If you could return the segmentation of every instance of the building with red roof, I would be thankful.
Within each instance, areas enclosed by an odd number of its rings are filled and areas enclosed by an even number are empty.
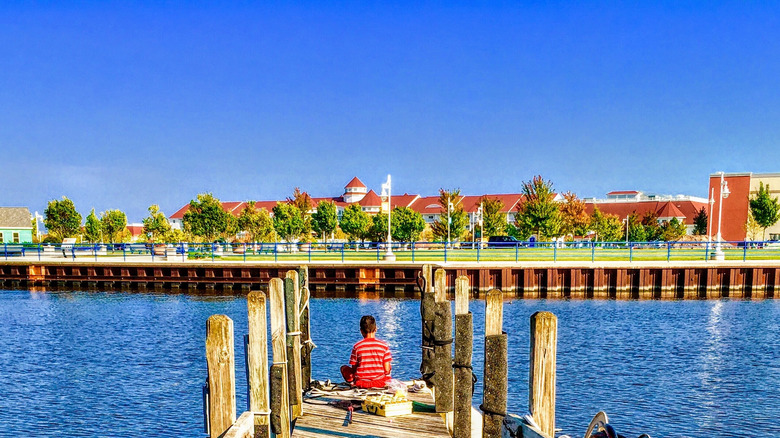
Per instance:
[[[592,214],[596,206],[602,213],[614,215],[623,220],[634,212],[641,218],[648,213],[654,213],[659,223],[669,222],[674,218],[686,225],[687,234],[692,234],[694,226],[694,219],[698,212],[703,208],[707,209],[708,205],[707,199],[683,195],[672,196],[666,195],[645,194],[640,191],[615,191],[607,194],[607,199],[596,199],[590,198],[584,199],[587,214]]]

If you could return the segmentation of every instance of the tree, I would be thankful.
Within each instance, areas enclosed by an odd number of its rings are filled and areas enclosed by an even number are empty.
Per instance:
[[[293,203],[284,203],[278,202],[273,209],[273,223],[274,229],[279,237],[285,241],[291,243],[298,240],[304,230],[304,221],[299,209]]]
[[[750,211],[756,223],[763,229],[762,240],[765,240],[766,229],[779,221],[780,217],[780,203],[776,197],[772,197],[770,193],[769,184],[765,185],[760,181],[759,191],[749,200]]]
[[[44,213],[45,217],[44,224],[49,232],[56,240],[61,242],[62,239],[77,235],[80,229],[82,217],[75,208],[74,203],[64,195],[61,201],[55,200],[49,201],[46,209]]]
[[[100,241],[102,236],[102,231],[101,222],[95,214],[94,207],[90,213],[87,217],[85,222],[84,231],[84,235],[87,241],[91,243],[96,243]]]
[[[365,238],[370,241],[377,242],[383,242],[387,240],[388,222],[387,218],[387,214],[383,213],[378,213],[370,217],[371,221],[370,225],[369,230]]]
[[[340,226],[343,232],[347,234],[351,241],[356,241],[358,240],[363,241],[369,233],[372,224],[372,220],[367,213],[366,214],[358,204],[350,204],[344,211],[341,219]]]
[[[148,207],[149,216],[143,219],[142,220],[144,233],[146,234],[150,242],[155,243],[167,240],[171,227],[164,213],[161,212],[158,205],[154,204]]]
[[[567,192],[562,195],[566,202],[559,204],[561,219],[561,232],[563,235],[582,236],[586,234],[590,220],[590,216],[586,213],[586,204],[572,192]]]
[[[450,240],[457,241],[465,231],[468,223],[468,218],[460,202],[460,189],[448,190],[440,189],[439,203],[442,207],[442,212],[432,225],[433,235],[441,241],[448,239],[448,223],[449,225],[449,236]],[[452,209],[447,208],[452,203]]]
[[[622,240],[621,239],[623,232],[623,224],[618,216],[611,214],[604,214],[596,207],[595,207],[590,219],[590,229],[596,232],[596,241],[611,242]]]
[[[658,217],[656,213],[652,211],[648,211],[642,218],[642,224],[645,229],[645,236],[647,241],[656,241],[662,239],[662,232],[661,228],[658,223]]]
[[[230,214],[223,209],[221,202],[210,193],[197,194],[197,199],[190,202],[188,211],[184,214],[183,219],[185,230],[195,236],[199,236],[208,242],[212,242],[226,231],[228,227],[228,217]]]
[[[694,219],[694,224],[693,235],[703,235],[707,234],[708,222],[708,216],[705,207],[702,207],[697,213]]]
[[[661,236],[662,240],[667,241],[679,241],[682,237],[686,235],[687,230],[685,224],[675,217],[668,221],[664,222],[661,227]]]
[[[321,235],[324,240],[335,231],[338,225],[338,220],[337,207],[333,202],[327,201],[320,201],[317,207],[317,211],[311,215],[312,223],[312,227],[315,232]]]
[[[484,235],[488,237],[492,236],[505,235],[507,234],[507,214],[503,212],[504,207],[504,203],[499,199],[483,196],[481,200]]]
[[[643,242],[647,240],[646,235],[645,228],[642,223],[637,213],[635,211],[628,215],[628,237],[629,241],[634,242]]]
[[[759,234],[763,229],[759,223],[754,219],[752,212],[748,209],[748,218],[746,222],[743,226],[743,228],[746,232],[746,239],[754,241],[757,240]]]
[[[531,180],[523,183],[523,198],[518,205],[518,211],[515,217],[515,224],[521,234],[536,234],[539,240],[547,240],[560,234],[562,223],[560,213],[559,204],[555,202],[552,182],[544,180],[539,174]]]
[[[101,225],[104,237],[110,243],[117,242],[119,233],[126,229],[127,223],[126,214],[119,210],[109,210],[101,213]]]
[[[425,228],[425,222],[423,216],[418,212],[407,207],[401,206],[394,208],[392,212],[392,219],[391,224],[393,240],[404,242],[414,242],[419,240],[422,232]]]
[[[257,210],[255,201],[249,201],[239,215],[237,223],[239,230],[247,233],[252,242],[262,242],[271,240],[274,232],[274,224],[267,210],[264,208]]]
[[[287,198],[287,202],[297,207],[303,226],[301,234],[306,241],[310,240],[312,229],[312,218],[310,212],[313,205],[313,201],[307,192],[302,192],[300,188],[296,187],[293,194],[293,198]]]

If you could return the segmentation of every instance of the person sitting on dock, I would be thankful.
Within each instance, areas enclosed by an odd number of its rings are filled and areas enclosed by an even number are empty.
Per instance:
[[[388,345],[383,341],[376,338],[377,327],[374,317],[370,315],[364,315],[360,321],[360,329],[363,339],[357,342],[353,347],[348,365],[343,365],[340,370],[345,381],[359,388],[381,388],[385,386],[390,377],[392,366],[391,362],[392,358]]]

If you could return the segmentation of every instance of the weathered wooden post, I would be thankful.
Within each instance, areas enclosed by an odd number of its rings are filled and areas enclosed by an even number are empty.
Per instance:
[[[432,383],[431,378],[434,373],[434,357],[433,332],[435,313],[435,302],[433,290],[433,273],[431,265],[423,265],[422,269],[421,300],[420,308],[422,321],[422,337],[421,346],[422,350],[420,372],[423,379],[428,383]]]
[[[302,385],[300,327],[300,292],[298,272],[293,269],[287,272],[284,282],[287,337],[287,367],[289,387],[289,395],[291,411],[291,420],[294,420],[302,415]]]
[[[444,269],[436,269],[435,276],[434,298],[435,302],[435,314],[433,332],[434,337],[435,371],[433,380],[435,391],[435,411],[441,413],[453,412],[453,388],[452,333],[452,317],[451,304],[447,297],[446,284],[446,273]]]
[[[308,267],[304,265],[299,267],[299,280],[301,293],[300,314],[300,327],[301,335],[300,339],[301,345],[302,385],[303,391],[309,391],[311,384],[311,377],[312,373],[311,364],[311,353],[314,347],[314,344],[311,339],[310,328],[310,296]]]
[[[207,319],[206,354],[208,373],[209,403],[209,437],[214,438],[219,437],[232,426],[236,419],[235,366],[234,352],[233,321],[225,315],[213,315]]]
[[[254,413],[254,433],[255,437],[269,436],[269,399],[268,376],[268,352],[266,306],[265,295],[261,292],[250,292],[247,297],[249,341],[247,355],[248,365],[249,399],[249,410]]]
[[[486,295],[484,363],[484,382],[483,401],[480,408],[483,412],[483,438],[501,438],[503,420],[506,416],[508,371],[507,366],[507,335],[502,332],[503,314],[503,293],[497,289],[492,289]]]
[[[271,429],[280,438],[290,438],[290,409],[288,389],[287,366],[286,328],[285,315],[284,282],[278,278],[270,279],[269,289],[270,293],[270,305],[271,335],[273,362],[270,373]]]
[[[530,323],[529,392],[529,411],[541,431],[550,437],[554,436],[555,422],[556,378],[557,330],[557,319],[555,315],[549,312],[536,312],[531,317]]]
[[[454,388],[454,405],[453,438],[471,438],[471,417],[473,389],[472,353],[473,333],[473,326],[472,315],[469,309],[469,281],[467,276],[460,276],[456,279],[455,296],[455,342],[454,365],[453,363],[455,381]]]

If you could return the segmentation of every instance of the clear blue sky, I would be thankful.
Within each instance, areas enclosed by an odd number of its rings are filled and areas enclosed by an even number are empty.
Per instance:
[[[308,2],[82,2],[5,2],[0,3],[0,205],[23,205],[42,212],[48,200],[68,195],[83,214],[117,208],[126,211],[131,222],[139,221],[153,202],[170,214],[201,192],[211,191],[222,200],[284,199],[296,185],[316,196],[337,195],[353,175],[377,190],[388,172],[393,175],[395,193],[435,194],[439,188],[460,188],[467,194],[518,192],[522,182],[538,174],[553,181],[555,190],[602,197],[610,190],[635,189],[659,193],[707,196],[708,175],[717,170],[767,172],[780,170],[780,6],[748,2],[503,2]]]

